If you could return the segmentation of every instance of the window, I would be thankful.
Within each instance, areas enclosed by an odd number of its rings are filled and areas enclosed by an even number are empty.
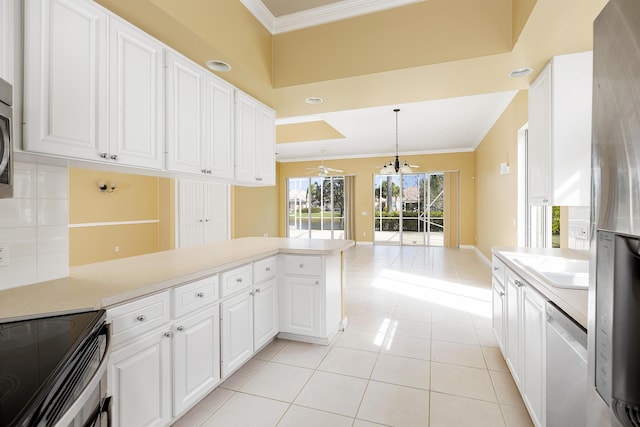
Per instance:
[[[345,206],[345,176],[328,176],[326,177],[313,177],[291,178],[287,179],[288,209],[288,218],[287,237],[300,238],[341,239],[345,238],[346,211]]]

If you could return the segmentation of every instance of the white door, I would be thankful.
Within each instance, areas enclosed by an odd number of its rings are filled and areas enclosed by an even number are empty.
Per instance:
[[[207,182],[203,182],[203,199],[202,203],[203,207],[204,229],[203,243],[206,244],[218,241],[229,240],[229,185]]]
[[[516,383],[520,383],[520,332],[519,310],[520,305],[519,301],[520,297],[520,280],[507,269],[506,283],[506,360],[510,367]]]
[[[255,167],[256,153],[256,112],[257,104],[253,99],[241,92],[236,92],[236,112],[235,119],[236,123],[235,136],[235,179],[240,182],[252,184],[256,183]]]
[[[127,23],[112,16],[110,21],[110,142],[109,159],[119,163],[150,168],[161,169],[163,165],[164,148],[164,64],[163,57],[164,47],[160,42]]]
[[[25,126],[24,145],[26,150],[75,158],[99,160],[101,153],[108,152],[107,129],[107,56],[106,15],[104,10],[88,1],[50,0],[50,1],[25,1],[25,36],[24,40],[25,58],[25,93],[24,114]]]
[[[171,338],[163,335],[169,331],[160,331],[156,330],[137,339],[128,345],[111,353],[108,377],[108,382],[111,395],[116,396],[113,405],[113,427],[146,426],[167,426],[171,418],[171,411],[170,346]]]
[[[203,185],[203,183],[199,181],[180,179],[178,182],[178,225],[179,230],[178,241],[178,246],[182,248],[202,245],[204,241]]]
[[[173,361],[173,383],[174,397],[173,416],[178,417],[189,407],[216,386],[220,380],[220,353],[219,304],[211,308],[192,316],[177,320],[174,324]]]
[[[277,292],[277,281],[275,278],[264,282],[256,286],[254,292],[254,349],[258,349],[270,341],[279,331],[279,327],[278,323],[279,318]]]
[[[320,279],[316,278],[290,277],[285,277],[284,290],[283,307],[281,307],[283,318],[282,331],[285,332],[310,336],[321,336],[320,326],[321,322],[320,311],[321,288]]]
[[[238,368],[253,355],[253,299],[249,289],[241,294],[222,302],[221,307],[221,332],[222,336],[221,351],[221,374],[224,379],[226,377]]]
[[[182,172],[202,174],[204,169],[202,156],[203,136],[203,105],[204,71],[197,65],[173,51],[166,51],[167,73],[166,83],[167,113],[167,169]]]
[[[546,346],[545,327],[546,323],[545,314],[545,300],[527,285],[523,290],[523,331],[523,350],[522,354],[523,366],[522,372],[525,398],[528,402],[536,425],[544,425],[545,375],[543,366]]]
[[[206,169],[206,174],[222,178],[233,179],[233,157],[234,117],[234,88],[230,85],[213,75],[205,75],[205,107],[204,111],[205,137],[204,153]]]
[[[256,156],[256,176],[259,181],[258,183],[264,185],[275,185],[275,113],[271,110],[261,106],[258,109],[257,127]]]

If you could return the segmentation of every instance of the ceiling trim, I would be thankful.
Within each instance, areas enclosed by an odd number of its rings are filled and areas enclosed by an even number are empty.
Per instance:
[[[347,0],[275,18],[261,0],[240,0],[243,4],[261,23],[265,28],[273,34],[278,34],[327,23],[366,14],[398,7],[424,1],[426,0]]]
[[[390,157],[392,161],[396,157],[396,152],[382,152],[384,153],[362,154],[341,155],[331,156],[314,156],[282,159],[278,159],[276,154],[276,161],[280,163],[291,163],[307,161],[324,160],[356,159],[373,158],[381,158]],[[466,153],[472,152],[475,150],[468,148],[461,148],[459,149],[445,149],[437,150],[415,151],[400,152],[398,157],[402,158],[405,156],[430,155],[435,154],[443,154]]]

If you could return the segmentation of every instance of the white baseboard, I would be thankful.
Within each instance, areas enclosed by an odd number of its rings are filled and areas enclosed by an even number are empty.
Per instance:
[[[476,246],[472,245],[460,245],[459,247],[462,249],[471,249],[475,250],[477,254],[482,260],[486,265],[491,266],[491,260],[488,259]]]

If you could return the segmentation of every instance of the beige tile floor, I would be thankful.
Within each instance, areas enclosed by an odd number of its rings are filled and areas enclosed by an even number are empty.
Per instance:
[[[357,246],[346,252],[346,289],[349,326],[328,347],[276,339],[177,422],[174,426],[256,427],[425,426],[531,426],[531,421],[495,341],[491,328],[490,270],[474,250],[397,246]]]

